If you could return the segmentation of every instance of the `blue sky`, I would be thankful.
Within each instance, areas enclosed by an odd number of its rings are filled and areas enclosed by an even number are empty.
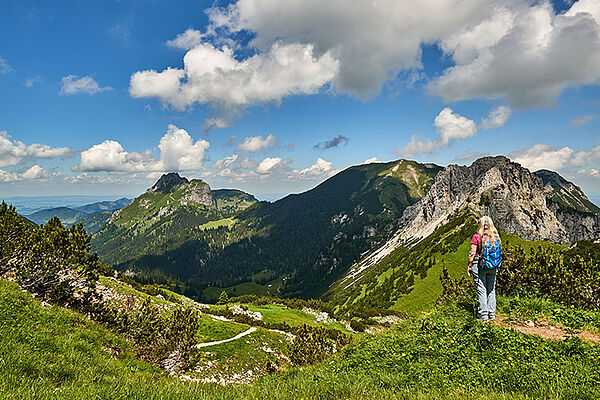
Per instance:
[[[532,170],[552,168],[582,187],[595,202],[600,203],[600,5],[597,0],[563,1],[410,1],[316,0],[162,1],[156,0],[108,1],[4,1],[0,7],[0,189],[1,197],[53,195],[138,195],[164,172],[179,171],[183,176],[204,178],[213,188],[235,187],[269,200],[310,188],[343,168],[367,161],[409,158],[424,162],[469,164],[479,156],[504,154]]]

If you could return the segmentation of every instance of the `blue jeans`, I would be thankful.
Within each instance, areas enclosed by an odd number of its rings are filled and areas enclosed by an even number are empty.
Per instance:
[[[495,319],[496,303],[495,282],[496,284],[496,270],[489,270],[481,268],[478,268],[478,261],[474,261],[472,265],[472,275],[476,290],[478,305],[478,319],[483,320],[490,320]]]

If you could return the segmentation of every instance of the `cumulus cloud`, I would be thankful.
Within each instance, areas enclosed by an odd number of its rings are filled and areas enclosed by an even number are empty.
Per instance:
[[[338,92],[352,94],[365,99],[378,92],[384,82],[402,70],[421,68],[421,43],[432,43],[454,31],[474,18],[480,18],[494,2],[487,0],[453,0],[416,2],[408,0],[384,0],[375,2],[359,0],[282,0],[276,1],[240,0],[224,8],[214,8],[209,13],[214,33],[223,31],[233,34],[243,31],[250,32],[255,36],[250,45],[264,53],[275,42],[312,44],[319,54],[330,52],[339,62],[339,70],[331,79]]]
[[[26,145],[22,142],[14,139],[5,131],[0,131],[0,167],[19,165],[24,159],[34,159],[43,158],[48,159],[71,155],[73,152],[70,148],[66,147],[53,148],[49,146],[36,143],[30,145]]]
[[[503,99],[513,106],[521,107],[542,106],[552,102],[568,87],[572,86],[597,84],[600,80],[600,7],[597,0],[579,0],[566,13],[556,14],[551,4],[545,1],[532,4],[506,1],[496,5],[492,14],[479,22],[467,24],[461,31],[441,41],[442,50],[447,54],[452,54],[455,65],[447,69],[430,87],[432,92],[441,96],[447,101],[454,101],[481,97]]]
[[[332,148],[337,147],[340,145],[347,145],[349,141],[348,137],[342,135],[338,135],[332,139],[327,141],[322,142],[315,145],[314,146],[315,149],[328,149]]]
[[[594,114],[589,114],[585,115],[577,116],[570,120],[572,126],[582,126],[595,119],[596,115]]]
[[[178,35],[175,39],[167,41],[166,44],[171,47],[180,48],[180,49],[189,50],[202,43],[203,37],[202,32],[192,29],[187,29],[186,31]]]
[[[319,177],[327,175],[333,171],[332,166],[332,162],[329,162],[319,157],[316,162],[311,166],[307,168],[300,171],[299,174],[304,177]]]
[[[499,106],[491,110],[487,118],[483,118],[480,127],[483,129],[494,129],[502,127],[506,122],[510,116],[512,112],[511,108],[506,106]]]
[[[129,178],[124,177],[106,176],[91,174],[87,172],[85,172],[72,176],[64,177],[64,181],[69,183],[78,184],[126,184],[131,182]]]
[[[246,184],[271,182],[276,183],[286,182],[317,181],[329,177],[340,171],[333,168],[332,162],[319,158],[311,165],[303,169],[297,169],[293,167],[293,158],[267,157],[258,162],[249,156],[245,157],[235,154],[217,160],[209,170],[205,170],[202,174],[203,178],[224,182],[243,182]]]
[[[190,171],[199,170],[202,166],[206,151],[209,147],[209,143],[205,140],[198,140],[194,142],[190,135],[184,130],[170,124],[166,133],[160,140],[158,147],[160,151],[160,156],[157,160],[149,150],[143,153],[133,152],[127,152],[118,141],[107,140],[81,152],[80,163],[73,168],[76,171],[137,172],[166,171]]]
[[[571,147],[554,148],[546,144],[536,144],[530,148],[513,152],[509,154],[509,158],[529,169],[532,171],[536,171],[542,169],[559,170],[569,163],[575,151]]]
[[[378,163],[381,162],[376,156],[370,158],[365,160],[363,163],[364,164]]]
[[[422,153],[430,153],[434,151],[448,146],[455,141],[475,136],[477,132],[477,127],[474,121],[455,113],[447,106],[435,117],[434,124],[437,129],[438,137],[433,140],[430,139],[420,140],[417,135],[411,136],[410,142],[404,147],[396,150],[396,153],[403,156],[411,156]]]
[[[226,114],[231,114],[231,109],[255,103],[274,101],[280,101],[283,97],[296,94],[308,94],[315,93],[332,78],[338,68],[338,62],[328,53],[315,57],[312,45],[274,43],[267,52],[256,54],[240,61],[236,58],[232,49],[226,46],[217,48],[208,43],[202,43],[188,51],[184,56],[184,69],[168,68],[160,72],[153,70],[138,71],[131,76],[129,89],[130,95],[137,98],[148,97],[157,97],[164,103],[181,110],[196,103],[214,105]]]
[[[3,170],[0,170],[0,182],[6,183],[28,181],[47,181],[53,178],[57,178],[61,175],[58,171],[45,169],[38,165],[34,165],[27,169],[22,172],[11,172]]]
[[[82,93],[93,95],[99,92],[114,90],[110,87],[100,87],[98,83],[90,76],[79,77],[76,75],[69,75],[62,78],[62,86],[59,92],[60,95],[70,95]]]
[[[274,135],[270,134],[265,138],[263,140],[263,136],[246,137],[243,142],[236,147],[236,151],[256,152],[264,149],[274,144],[277,138]]]
[[[386,82],[402,80],[411,87],[415,76],[422,76],[422,46],[437,43],[444,54],[452,59],[453,64],[430,82],[429,91],[449,101],[477,98],[501,98],[512,107],[531,107],[551,103],[567,87],[596,84],[600,81],[600,13],[597,0],[580,0],[558,15],[548,1],[486,0],[438,0],[434,1],[388,0],[374,1],[354,0],[239,0],[226,6],[208,9],[209,25],[204,33],[190,28],[166,44],[186,50],[182,66],[173,66],[160,71],[149,69],[137,71],[131,76],[129,91],[132,97],[153,97],[178,110],[184,110],[196,104],[208,104],[213,114],[204,123],[206,129],[230,126],[235,115],[246,106],[273,101],[278,102],[287,96],[313,94],[324,88],[366,99],[378,93]]]
[[[187,131],[177,128],[174,124],[169,124],[167,133],[160,139],[159,148],[161,152],[159,164],[161,166],[157,169],[164,170],[173,170],[186,171],[197,170],[201,168],[205,157],[205,152],[209,147],[209,142],[205,140],[197,140],[195,143]]]
[[[260,163],[256,169],[257,172],[263,174],[267,173],[271,170],[277,167],[280,167],[284,165],[283,160],[279,157],[275,157],[271,158],[266,158],[260,162]]]
[[[515,161],[533,171],[541,169],[548,169],[556,171],[571,172],[578,171],[579,174],[585,174],[592,170],[600,168],[600,142],[587,150],[576,151],[570,147],[554,147],[547,144],[536,144],[529,148],[512,152],[508,156]]]

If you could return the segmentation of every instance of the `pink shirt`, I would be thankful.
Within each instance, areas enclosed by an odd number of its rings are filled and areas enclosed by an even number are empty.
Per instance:
[[[471,243],[472,245],[476,245],[477,247],[477,254],[478,256],[480,251],[481,245],[481,238],[479,234],[477,232],[475,235],[474,233]]]

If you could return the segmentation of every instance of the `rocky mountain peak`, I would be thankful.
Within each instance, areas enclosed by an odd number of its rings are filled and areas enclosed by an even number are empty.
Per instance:
[[[171,192],[174,187],[181,184],[186,184],[189,182],[187,178],[181,176],[175,172],[170,172],[172,173],[163,174],[157,182],[149,189],[150,191],[167,193]]]
[[[398,235],[402,242],[418,240],[429,235],[439,226],[445,223],[457,212],[468,209],[478,215],[490,215],[500,229],[520,236],[529,240],[549,239],[558,243],[567,243],[574,240],[597,236],[600,232],[600,217],[592,215],[584,222],[585,216],[569,215],[567,219],[558,209],[549,207],[547,199],[547,192],[542,178],[504,156],[479,158],[470,166],[450,165],[438,174],[429,192],[420,202],[407,209],[402,219],[403,227]],[[573,217],[586,226],[586,230],[574,229]],[[557,174],[551,178],[569,183]]]

